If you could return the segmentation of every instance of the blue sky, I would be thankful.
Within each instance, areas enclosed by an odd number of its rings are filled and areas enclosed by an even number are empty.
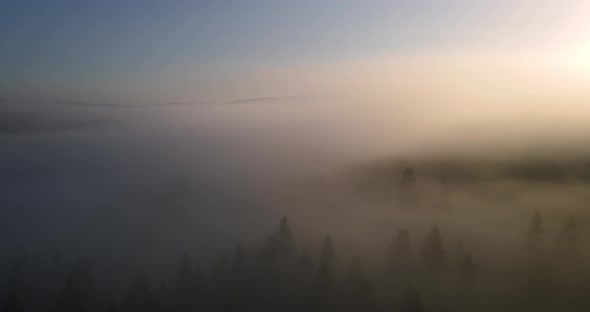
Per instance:
[[[328,0],[304,1],[274,0],[219,0],[203,1],[169,0],[2,0],[0,6],[0,96],[71,100],[123,102],[176,101],[273,95],[273,87],[265,88],[249,78],[264,76],[267,69],[273,72],[272,80],[282,79],[276,72],[284,72],[286,84],[292,82],[292,75],[314,75],[314,70],[292,72],[292,68],[311,68],[333,64],[344,64],[404,54],[436,53],[440,51],[535,48],[548,45],[580,5],[581,1],[433,0]],[[285,89],[297,93],[308,93],[305,87]],[[249,82],[257,86],[248,89]]]

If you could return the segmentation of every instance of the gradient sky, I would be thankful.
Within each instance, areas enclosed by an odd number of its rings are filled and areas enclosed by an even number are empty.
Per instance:
[[[457,82],[473,80],[474,74],[501,67],[506,69],[497,75],[533,69],[530,76],[558,72],[570,83],[573,76],[590,72],[590,21],[590,10],[585,0],[398,0],[324,0],[208,0],[1,0],[0,8],[0,97],[116,103],[154,103],[180,101],[223,100],[245,97],[324,94],[335,95],[354,89],[359,93],[387,94],[389,85],[413,77],[416,81],[428,76],[428,82],[417,89],[443,82],[451,75],[463,76]]]

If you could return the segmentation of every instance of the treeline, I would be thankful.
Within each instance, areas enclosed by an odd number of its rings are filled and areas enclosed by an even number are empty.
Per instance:
[[[3,310],[7,312],[37,311],[60,312],[86,312],[243,311],[394,311],[407,312],[432,311],[589,311],[590,273],[583,264],[585,259],[580,251],[578,228],[574,216],[569,216],[558,233],[549,236],[540,213],[535,213],[520,240],[523,246],[521,255],[511,255],[508,263],[495,262],[472,253],[461,241],[446,241],[440,228],[435,224],[424,237],[414,242],[408,229],[398,229],[385,253],[386,257],[375,264],[367,265],[359,258],[346,257],[338,252],[330,235],[325,237],[319,251],[309,251],[297,245],[287,218],[283,218],[278,227],[259,248],[247,250],[238,244],[231,254],[221,256],[210,267],[203,269],[186,254],[179,259],[176,275],[166,282],[158,283],[149,280],[146,274],[138,272],[129,289],[121,296],[107,295],[96,280],[101,276],[88,261],[78,261],[68,272],[62,272],[57,259],[53,271],[47,269],[43,276],[26,279],[26,268],[18,258],[13,264],[6,282],[6,292]],[[61,274],[65,277],[59,284],[38,286],[54,279]],[[26,285],[25,281],[35,281],[35,285]],[[30,290],[35,286],[37,290],[33,295]]]

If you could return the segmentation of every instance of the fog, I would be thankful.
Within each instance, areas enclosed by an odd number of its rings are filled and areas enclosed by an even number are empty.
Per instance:
[[[405,158],[410,165],[413,159],[463,150],[468,155],[477,155],[477,150],[500,155],[507,150],[511,156],[525,156],[535,150],[553,156],[555,144],[565,149],[568,140],[583,139],[585,134],[575,123],[568,123],[569,129],[557,127],[529,112],[528,120],[514,112],[500,120],[488,111],[447,105],[425,106],[394,105],[329,98],[258,99],[231,103],[178,103],[137,107],[76,103],[19,103],[5,106],[5,110],[22,118],[10,118],[22,128],[2,133],[2,183],[8,217],[3,218],[5,231],[10,235],[24,236],[25,241],[54,242],[60,236],[71,237],[82,231],[91,236],[93,226],[101,232],[134,209],[140,224],[149,218],[144,212],[163,214],[189,222],[186,227],[176,223],[174,232],[182,233],[192,240],[202,231],[200,219],[212,224],[240,219],[242,223],[264,224],[270,212],[274,217],[289,213],[280,204],[273,208],[249,207],[239,203],[215,203],[238,195],[259,200],[273,197],[279,189],[291,183],[338,172],[352,166],[386,158]],[[157,198],[183,188],[192,202],[185,207],[151,208]],[[562,135],[556,140],[539,140],[539,135]],[[159,225],[153,224],[153,231],[162,230]],[[205,218],[200,214],[215,214]],[[194,215],[188,218],[177,214]]]
[[[147,270],[160,279],[170,274],[179,256],[187,252],[204,265],[239,242],[251,248],[262,242],[281,217],[288,216],[300,245],[315,249],[328,232],[337,243],[338,250],[349,257],[364,255],[374,265],[394,234],[402,227],[421,238],[435,224],[442,228],[449,242],[460,240],[487,261],[505,263],[520,249],[528,221],[534,211],[542,211],[549,229],[557,229],[567,215],[575,213],[581,224],[590,218],[586,210],[589,176],[586,149],[577,144],[588,136],[584,108],[566,117],[541,109],[523,116],[525,110],[499,111],[491,106],[470,107],[466,105],[394,104],[335,98],[289,97],[249,99],[220,103],[175,103],[139,106],[54,102],[4,102],[1,129],[0,184],[3,263],[8,264],[18,253],[41,258],[59,251],[73,261],[80,258],[91,259],[104,279],[129,277],[129,268]],[[409,204],[398,187],[406,167],[414,169],[417,192]],[[506,253],[493,252],[501,247]]]

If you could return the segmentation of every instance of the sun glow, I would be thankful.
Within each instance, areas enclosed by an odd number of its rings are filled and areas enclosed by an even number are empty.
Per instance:
[[[571,56],[572,65],[578,67],[578,70],[582,73],[590,75],[590,35],[587,41],[577,47],[572,51]]]
[[[576,74],[590,79],[590,8],[590,4],[584,1],[580,1],[575,11],[570,17],[569,21],[563,30],[561,36],[565,40],[556,40],[562,42],[565,47],[564,60],[569,70]]]

